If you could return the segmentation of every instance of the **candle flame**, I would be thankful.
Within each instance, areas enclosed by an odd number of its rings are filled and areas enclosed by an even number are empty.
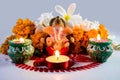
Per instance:
[[[100,38],[100,34],[97,35],[97,40],[100,41],[101,37]]]
[[[59,57],[59,51],[57,49],[55,52],[55,56],[56,56],[58,60]]]
[[[20,43],[24,43],[24,39],[22,38],[20,38]]]

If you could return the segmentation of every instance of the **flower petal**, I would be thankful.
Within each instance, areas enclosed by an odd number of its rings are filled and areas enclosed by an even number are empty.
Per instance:
[[[50,21],[53,17],[52,12],[50,13],[45,13],[41,14],[40,18],[38,18],[40,26],[41,25],[45,24],[43,25],[48,26],[49,26],[49,23]]]
[[[79,15],[74,15],[70,18],[73,19],[79,22],[82,22],[82,17]]]
[[[91,29],[90,26],[91,21],[90,21],[86,19],[85,20],[84,19],[82,23],[84,31],[89,31]]]
[[[71,24],[72,22],[72,26],[79,24],[82,22],[82,17],[79,15],[73,15],[69,21]]]
[[[71,3],[73,4],[70,4],[69,8],[68,6],[67,14],[72,15],[74,12],[76,8],[76,4],[75,3]]]
[[[93,21],[95,22],[91,22],[90,25],[91,29],[97,29],[99,26],[100,25],[98,21]]]
[[[66,14],[66,13],[65,9],[61,6],[60,5],[56,5],[55,8],[56,12],[57,12],[62,15],[62,16]]]

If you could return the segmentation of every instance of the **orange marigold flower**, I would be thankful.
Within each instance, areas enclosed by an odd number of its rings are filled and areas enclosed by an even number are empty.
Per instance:
[[[78,43],[79,39],[80,41],[83,36],[84,31],[83,30],[81,27],[76,25],[76,26],[73,27],[73,36],[76,42],[77,41]]]
[[[2,44],[0,48],[0,52],[4,54],[7,54],[7,51],[9,47],[9,45],[8,41],[14,39],[15,37],[15,35],[10,35],[12,36],[7,37],[3,44]]]
[[[88,38],[96,38],[98,33],[99,32],[95,29],[91,29],[91,30],[87,32]]]
[[[99,35],[100,33],[101,38],[108,38],[108,34],[109,35],[107,30],[103,24],[100,24],[100,25],[98,29]]]
[[[15,26],[13,27],[12,31],[16,36],[16,37],[20,38],[19,37],[29,38],[30,35],[34,34],[35,30],[35,26],[34,22],[33,22],[27,18],[26,19],[22,20],[24,19],[18,19]]]
[[[88,34],[88,32],[84,32],[83,38],[81,42],[81,46],[84,46],[82,47],[87,48],[89,39]]]
[[[45,40],[44,39],[49,35],[45,33],[46,32],[41,31],[37,33],[35,33],[35,34],[30,36],[30,37],[32,41],[32,45],[36,48],[40,49],[41,51],[43,49],[43,45],[45,45],[45,41],[44,43]]]

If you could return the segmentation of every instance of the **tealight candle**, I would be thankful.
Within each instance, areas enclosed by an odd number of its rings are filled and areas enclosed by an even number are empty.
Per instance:
[[[69,57],[68,57],[64,55],[58,55],[60,54],[58,50],[56,50],[55,53],[55,55],[47,57],[46,59],[48,68],[50,69],[54,69],[52,68],[57,69],[62,68],[67,69],[69,65]]]
[[[18,39],[14,39],[9,41],[9,45],[8,54],[15,64],[16,63],[23,63],[29,60],[33,55],[34,51],[34,47],[30,44],[33,42],[29,39],[25,39],[22,38]]]
[[[24,43],[25,43],[25,40],[22,38],[18,39],[14,39],[13,42],[17,44]]]
[[[106,39],[101,39],[100,34],[99,35],[98,33],[97,38],[93,38],[89,39],[92,41],[99,42],[108,42],[110,40]]]
[[[91,59],[95,62],[105,62],[108,58],[109,57],[110,57],[113,51],[111,45],[109,45],[113,42],[109,39],[101,39],[100,35],[98,34],[97,38],[93,38],[89,40],[89,43],[87,49],[88,53],[91,57]]]

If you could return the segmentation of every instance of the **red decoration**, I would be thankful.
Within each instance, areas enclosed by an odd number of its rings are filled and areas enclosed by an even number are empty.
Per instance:
[[[49,69],[63,69],[61,68],[66,69],[69,67],[69,62],[56,63],[47,62],[47,65]]]
[[[75,55],[71,54],[70,57],[69,66],[66,70],[65,68],[59,69],[53,69],[55,68],[51,69],[50,69],[46,67],[44,68],[40,67],[41,64],[39,66],[38,64],[36,68],[36,66],[32,66],[25,64],[16,64],[17,67],[23,69],[32,71],[47,72],[65,72],[78,71],[85,70],[97,67],[98,66],[103,63],[98,63],[92,62],[92,61],[88,55]],[[75,67],[71,67],[77,62],[81,63],[83,62],[87,62],[90,63],[86,65],[82,65]],[[40,58],[35,58],[35,57],[31,59],[35,60],[34,63],[34,65],[36,61],[37,62],[39,63],[39,59],[40,59],[40,64],[41,62],[41,59]],[[46,66],[46,64],[43,65]]]

